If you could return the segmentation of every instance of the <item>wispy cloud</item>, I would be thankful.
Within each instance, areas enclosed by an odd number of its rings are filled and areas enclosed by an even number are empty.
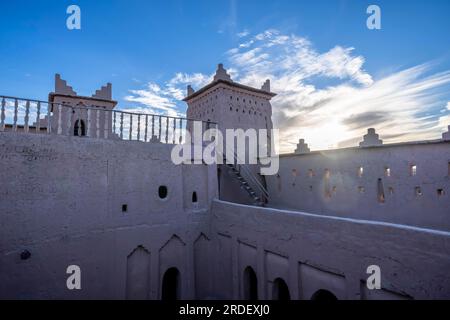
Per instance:
[[[147,84],[143,89],[135,90],[130,90],[130,94],[123,99],[127,101],[138,103],[146,107],[142,107],[128,108],[129,111],[141,112],[159,114],[166,114],[172,116],[183,116],[185,113],[180,111],[181,100],[184,98],[187,84],[190,84],[196,87],[201,87],[212,81],[212,75],[208,76],[198,73],[193,74],[177,73],[175,76],[161,86],[152,82]]]
[[[234,80],[251,86],[260,87],[267,77],[271,79],[273,91],[279,94],[273,101],[274,126],[282,129],[280,133],[280,151],[285,152],[292,152],[299,138],[305,138],[313,149],[323,149],[333,147],[355,146],[365,133],[368,127],[375,127],[385,142],[394,142],[438,138],[450,122],[450,103],[442,102],[442,94],[448,91],[450,80],[450,72],[433,73],[434,63],[428,63],[394,72],[383,77],[376,79],[364,69],[365,60],[363,56],[355,54],[355,48],[336,46],[325,52],[319,52],[309,39],[292,34],[288,35],[272,29],[252,36],[246,35],[245,42],[240,43],[226,53],[230,73]],[[161,111],[176,112],[186,109],[179,100],[184,96],[186,84],[191,84],[197,89],[211,81],[213,75],[178,73],[161,87],[151,84],[147,88],[140,90],[132,90],[127,100],[150,105]]]
[[[249,35],[251,33],[247,30],[243,30],[243,31],[238,33],[237,36],[239,38],[243,38]]]

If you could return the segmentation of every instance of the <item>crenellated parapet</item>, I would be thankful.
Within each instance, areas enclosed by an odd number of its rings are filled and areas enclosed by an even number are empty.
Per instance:
[[[94,98],[106,100],[112,100],[112,84],[108,82],[106,86],[102,86],[100,90],[96,90],[95,94],[92,97]]]
[[[308,144],[306,144],[304,139],[300,139],[298,145],[297,143],[297,148],[294,153],[297,154],[303,154],[310,153],[310,147],[309,149]]]
[[[72,96],[77,96],[77,94],[73,89],[72,87],[67,84],[67,81],[62,79],[60,75],[61,74],[55,74],[55,94],[67,95]]]
[[[379,146],[383,144],[383,141],[380,139],[378,133],[377,135],[374,128],[370,128],[369,127],[368,132],[365,136],[364,134],[363,141],[358,145],[361,147],[366,147]]]
[[[223,64],[219,64],[218,67],[218,68],[214,77],[214,81],[222,80],[232,82],[231,76],[229,75],[225,69],[224,70]]]

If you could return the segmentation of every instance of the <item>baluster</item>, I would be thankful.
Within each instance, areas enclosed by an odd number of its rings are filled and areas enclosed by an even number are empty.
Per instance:
[[[87,110],[87,135],[88,137],[92,137],[92,125],[91,120],[92,122],[91,115],[91,110],[89,107]]]
[[[100,111],[97,107],[96,114],[96,138],[99,139],[100,137]]]
[[[47,106],[47,134],[50,134],[51,132],[51,112],[53,108],[53,103],[49,103]]]
[[[18,112],[18,101],[19,100],[15,99],[14,112],[13,127],[13,131],[17,131]]]
[[[179,128],[180,133],[179,142],[181,144],[183,139],[183,135],[182,126],[183,119],[180,119]]]
[[[169,118],[166,117],[166,143],[168,143],[168,139],[169,127]]]
[[[0,121],[0,131],[4,131],[5,130],[5,126],[6,110],[5,112],[6,103],[5,98],[2,98],[1,108]]]
[[[175,144],[176,140],[176,118],[174,118],[173,121],[173,137],[172,141],[173,139],[173,144]]]
[[[111,111],[113,112],[113,134],[117,133],[116,132],[116,113],[115,111]]]
[[[129,140],[132,140],[132,134],[133,118],[131,113],[130,115],[130,125],[129,136]]]
[[[40,131],[40,119],[41,107],[41,103],[39,102],[37,102],[37,106],[36,123],[36,132],[39,133]]]
[[[71,135],[72,121],[72,116],[74,112],[74,109],[71,107],[67,107],[68,118],[67,123],[67,135]]]
[[[137,140],[140,141],[140,120],[141,116],[139,113],[138,118],[138,127],[137,136]]]
[[[104,138],[107,139],[108,139],[109,122],[109,111],[105,110],[103,111],[104,119]]]
[[[144,137],[145,142],[147,142],[148,134],[148,115],[145,115],[145,139]]]
[[[30,102],[28,99],[26,102],[25,110],[24,127],[24,132],[28,133],[29,131],[29,120],[30,106]]]
[[[159,136],[158,137],[159,141],[161,141],[162,143],[161,134],[161,116],[159,116]]]
[[[123,124],[124,114],[125,113],[121,112],[120,117],[120,139],[123,139]]]
[[[57,134],[60,135],[62,134],[62,105],[60,104],[58,104],[58,119],[57,130]]]
[[[154,115],[152,115],[152,134],[151,139],[153,139],[154,135],[154,124],[155,126],[154,121]]]

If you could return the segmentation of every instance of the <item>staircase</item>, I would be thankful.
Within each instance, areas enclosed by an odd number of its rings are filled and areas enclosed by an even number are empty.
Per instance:
[[[253,201],[253,204],[257,206],[265,206],[269,197],[268,191],[266,189],[259,180],[258,178],[246,165],[238,164],[243,162],[238,161],[238,156],[234,152],[234,158],[232,163],[227,162],[225,156],[223,156],[224,162],[226,165],[232,172],[240,184],[241,188],[246,191]]]
[[[234,164],[226,164],[227,167],[229,167],[239,182],[241,187],[241,189],[243,189],[247,192],[254,202],[254,205],[260,206],[264,206],[265,205],[260,196],[258,196],[251,186],[249,184],[243,177],[240,172],[236,167]]]

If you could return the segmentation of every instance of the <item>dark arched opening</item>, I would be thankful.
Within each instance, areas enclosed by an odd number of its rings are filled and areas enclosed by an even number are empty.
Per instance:
[[[283,279],[279,278],[278,278],[274,281],[273,285],[272,298],[274,300],[290,300],[290,296],[289,289],[286,283]]]
[[[193,203],[197,203],[198,202],[197,193],[194,191],[192,195],[192,201]]]
[[[244,299],[247,300],[253,301],[258,300],[258,290],[257,277],[255,272],[252,267],[248,266],[244,271]]]
[[[168,190],[166,186],[160,186],[158,190],[158,194],[160,199],[164,199],[167,198],[168,194]]]
[[[336,296],[328,290],[321,289],[312,295],[311,300],[322,301],[336,301],[338,300]]]
[[[75,121],[74,130],[74,136],[84,136],[86,135],[85,128],[85,124],[83,120],[77,120]]]
[[[165,273],[163,277],[162,286],[162,292],[161,296],[162,300],[166,300],[171,301],[178,300],[180,297],[180,279],[179,272],[177,268],[169,268]]]

